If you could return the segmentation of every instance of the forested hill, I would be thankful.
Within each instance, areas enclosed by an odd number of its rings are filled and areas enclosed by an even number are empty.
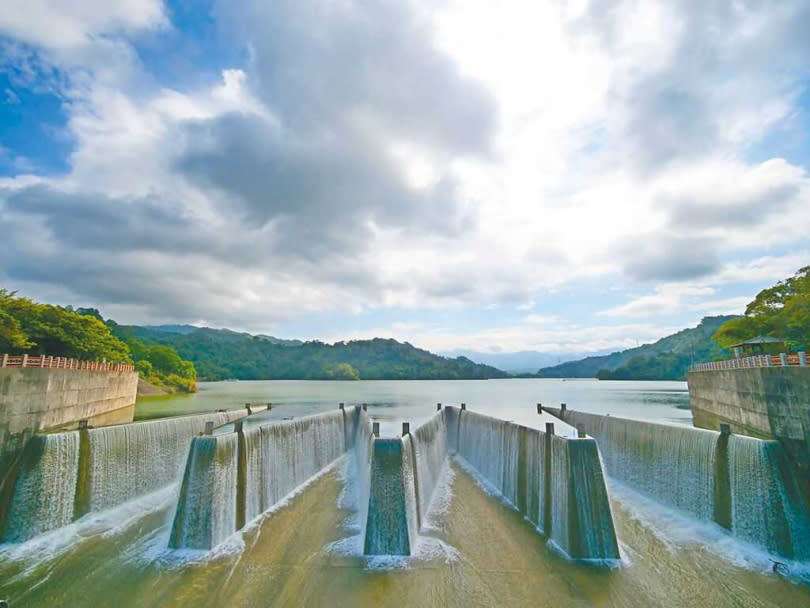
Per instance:
[[[475,363],[464,357],[446,358],[391,339],[360,340],[330,344],[316,341],[304,342],[280,340],[272,337],[205,328],[185,329],[181,332],[169,331],[159,327],[119,326],[121,330],[146,343],[171,345],[182,357],[193,361],[199,377],[210,380],[233,379],[365,379],[479,379],[508,377],[506,373],[496,368]]]
[[[648,344],[603,356],[594,356],[541,369],[536,374],[540,377],[582,377],[607,379],[658,380],[670,380],[683,379],[690,364],[695,361],[709,361],[728,353],[712,337],[716,330],[727,321],[738,317],[732,316],[705,317],[696,328],[689,328],[663,338],[652,344]]]

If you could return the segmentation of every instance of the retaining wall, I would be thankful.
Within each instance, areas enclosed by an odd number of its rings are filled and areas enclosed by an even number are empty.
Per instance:
[[[138,378],[137,371],[93,371],[85,369],[65,369],[5,367],[0,369],[0,493],[7,482],[7,476],[27,440],[37,432],[77,428],[79,420],[87,420],[91,426],[98,426],[124,423],[133,421]]]
[[[733,432],[759,438],[780,440],[797,463],[803,467],[810,468],[810,367],[804,366],[786,367],[764,367],[699,371],[690,371],[687,376],[691,404],[695,426],[719,431],[721,423],[729,424]]]

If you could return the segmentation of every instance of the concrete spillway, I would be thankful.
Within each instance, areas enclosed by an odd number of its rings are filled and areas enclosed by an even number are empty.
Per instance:
[[[209,422],[216,426],[225,424],[245,415],[245,410],[238,410],[141,422],[109,427],[33,436],[26,447],[7,496],[0,498],[0,531],[3,542],[21,542],[53,529],[62,527],[88,513],[103,510],[170,485],[180,477],[191,438],[203,431]]]
[[[678,427],[570,411],[560,413],[569,424],[582,426],[598,440],[608,475],[662,503],[683,510],[704,521],[713,521],[729,530],[733,535],[785,557],[803,560],[810,558],[810,501],[799,476],[780,443],[686,427]]]
[[[369,482],[361,486],[368,496],[364,543],[364,553],[371,555],[409,555],[433,497],[439,475],[449,454],[456,453],[524,515],[570,558],[602,560],[619,559],[619,551],[596,443],[588,438],[570,439],[463,410],[445,408],[419,429],[400,438],[380,438],[369,436],[368,425],[361,420],[357,435],[365,447],[357,455],[360,470],[367,472]]]
[[[276,422],[247,429],[219,435],[194,438],[190,447],[170,540],[171,548],[210,549],[279,502],[308,480],[329,466],[354,444],[354,431],[359,407],[286,421]]]

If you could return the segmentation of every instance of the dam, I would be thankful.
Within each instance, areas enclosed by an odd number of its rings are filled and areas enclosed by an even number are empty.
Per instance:
[[[705,537],[724,547],[734,538],[788,564],[792,576],[801,577],[806,526],[802,512],[790,499],[791,479],[778,451],[732,434],[724,443],[720,433],[669,426],[674,432],[627,425],[623,432],[603,429],[615,416],[574,417],[583,413],[529,404],[511,409],[421,404],[412,424],[384,404],[324,406],[320,411],[274,404],[273,411],[250,415],[238,409],[92,429],[46,433],[36,437],[16,480],[0,550],[0,593],[20,605],[115,603],[124,606],[159,605],[486,605],[527,605],[553,601],[584,605],[681,606],[717,596],[707,605],[802,605],[810,596],[806,587],[771,574],[768,560],[752,569],[691,541],[675,550],[649,527],[658,516],[656,504],[712,526]],[[729,487],[713,480],[726,453]],[[711,581],[734,581],[721,595]],[[639,503],[625,486],[650,499]],[[69,475],[47,475],[58,466]],[[645,464],[633,470],[634,458]]]

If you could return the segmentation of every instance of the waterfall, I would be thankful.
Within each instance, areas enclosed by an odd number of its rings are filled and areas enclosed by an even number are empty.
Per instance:
[[[204,431],[207,422],[222,425],[244,415],[244,410],[161,419],[85,430],[34,436],[23,457],[23,463],[16,479],[3,540],[20,542],[49,530],[64,526],[88,513],[111,508],[179,481],[191,438]]]
[[[565,415],[566,422],[583,425],[598,441],[608,474],[661,503],[684,510],[704,521],[713,521],[726,528],[735,536],[788,558],[810,559],[810,501],[781,443],[735,435],[723,436],[716,432],[686,427],[678,427],[568,411]]]
[[[411,547],[411,530],[413,526],[409,522],[404,488],[403,467],[403,441],[398,438],[376,438],[373,443],[373,452],[370,475],[370,490],[364,542],[364,554],[369,555],[409,555]]]
[[[421,520],[429,509],[432,498],[442,472],[448,453],[447,445],[446,418],[445,414],[438,414],[415,431],[407,436],[409,443],[410,468],[414,470],[417,506],[418,510],[417,525],[421,525]]]
[[[355,488],[358,508],[358,517],[364,536],[365,532],[368,511],[371,473],[371,463],[374,438],[372,434],[372,423],[365,410],[360,409],[357,419],[356,432],[354,437],[353,458]]]
[[[196,437],[192,441],[170,539],[169,546],[175,548],[207,549],[214,546],[233,533],[236,522],[236,495],[238,440],[236,432],[223,435]]]
[[[764,547],[770,551],[788,557],[805,560],[810,559],[810,514],[807,507],[807,498],[803,493],[796,472],[790,464],[782,445],[775,441],[764,441],[748,437],[734,435],[729,440],[729,461],[732,527],[734,535]]]
[[[200,416],[190,416],[157,420],[89,430],[90,459],[89,480],[89,508],[91,512],[113,507],[136,497],[155,491],[179,480],[181,476],[191,438],[204,431],[206,421],[213,421],[216,427],[229,421],[225,413],[216,413]]]
[[[592,439],[570,439],[467,411],[456,412],[458,454],[562,551],[573,559],[608,560],[619,558],[619,550],[597,447]]]
[[[11,501],[4,534],[2,540],[6,542],[21,542],[50,530],[64,526],[72,521],[79,460],[79,432],[73,431],[49,435],[35,435],[26,446]]]
[[[714,511],[715,454],[718,434],[707,430],[680,427],[567,411],[564,419],[570,424],[582,424],[590,435],[596,438],[608,474],[636,489],[667,504],[689,512],[703,520],[712,520]]]
[[[353,432],[355,412],[336,411],[292,420],[270,423],[240,431],[195,439],[188,456],[170,542],[172,548],[211,549],[243,526],[282,501],[299,487],[330,465],[346,451],[347,423],[352,424],[348,432]]]
[[[265,425],[244,432],[247,449],[246,521],[250,521],[279,502],[291,492],[328,466],[343,454],[346,448],[344,412],[338,411]]]

